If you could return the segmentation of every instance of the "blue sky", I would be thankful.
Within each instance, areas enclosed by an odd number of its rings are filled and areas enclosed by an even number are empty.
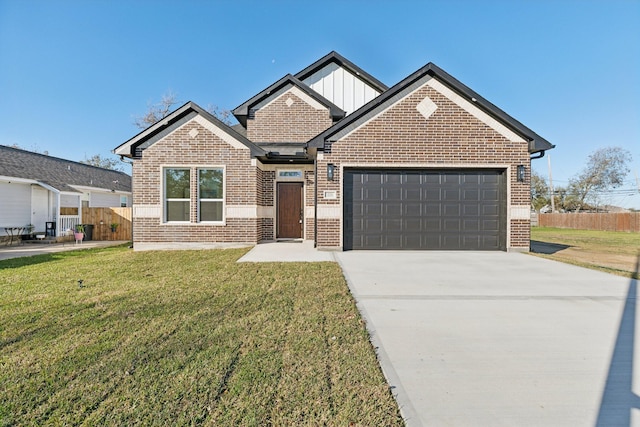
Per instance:
[[[334,49],[389,86],[431,61],[557,146],[550,151],[555,185],[564,185],[584,167],[589,154],[600,147],[621,146],[632,152],[631,170],[623,189],[638,189],[634,173],[640,174],[640,0],[576,1],[551,0],[471,1],[148,1],[0,0],[0,144],[15,144],[76,161],[97,154],[109,157],[111,150],[138,132],[132,121],[170,90],[183,102],[191,100],[205,107],[211,104],[231,110],[286,74],[295,73]],[[604,202],[640,209],[640,195],[617,191],[606,198]],[[546,157],[533,163],[534,169],[548,176]]]

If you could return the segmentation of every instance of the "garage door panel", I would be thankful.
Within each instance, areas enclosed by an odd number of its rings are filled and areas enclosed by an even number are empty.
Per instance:
[[[392,234],[401,234],[403,229],[402,225],[403,223],[402,219],[398,218],[386,218],[384,221],[384,232],[389,235]]]
[[[355,170],[346,169],[345,173],[344,228],[344,249],[438,249],[495,250],[504,248],[506,237],[506,191],[504,181],[504,171],[488,170]]]
[[[404,210],[404,216],[409,216],[407,217],[416,216],[421,216],[422,214],[422,204],[413,202],[405,202],[407,203],[403,204]]]
[[[368,202],[361,205],[362,209],[354,209],[354,212],[358,211],[362,212],[363,215],[370,216],[380,216],[383,212],[383,207],[384,205],[378,202],[372,203],[373,202]]]
[[[396,216],[400,217],[402,215],[403,207],[401,203],[391,202],[386,204],[382,206],[384,206],[384,210],[383,211],[385,216]]]
[[[423,222],[421,218],[415,218],[411,219],[406,219],[404,222],[404,231],[405,231],[411,234],[418,233],[423,231]]]
[[[461,208],[459,204],[454,204],[448,203],[444,205],[442,210],[445,216],[449,217],[452,216],[459,216],[460,214]]]

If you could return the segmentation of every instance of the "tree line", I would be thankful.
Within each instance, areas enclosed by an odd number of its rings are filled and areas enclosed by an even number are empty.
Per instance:
[[[605,195],[622,186],[630,171],[628,165],[632,158],[631,153],[627,150],[620,147],[605,147],[597,150],[589,155],[585,167],[575,176],[570,179],[567,186],[558,186],[553,189],[553,195],[547,180],[539,174],[532,170],[531,185],[532,206],[535,211],[550,211],[552,196],[555,211],[576,212],[587,210],[594,210],[601,206]]]

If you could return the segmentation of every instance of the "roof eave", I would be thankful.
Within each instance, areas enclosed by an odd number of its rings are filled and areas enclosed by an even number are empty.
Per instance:
[[[342,66],[373,87],[380,92],[386,91],[389,88],[383,83],[346,58],[335,51],[332,51],[309,66],[294,75],[297,79],[303,80],[321,69],[329,63],[334,62],[339,65]]]
[[[315,91],[291,74],[288,74],[236,108],[232,112],[241,124],[246,128],[248,115],[251,107],[263,101],[273,94],[289,84],[293,85],[318,102],[323,105],[328,109],[331,116],[334,121],[343,118],[346,114],[346,112]]]
[[[176,122],[189,113],[194,112],[202,116],[214,124],[232,137],[248,147],[251,151],[251,156],[259,156],[264,154],[264,151],[242,135],[194,102],[189,101],[167,116],[141,132],[118,147],[114,150],[114,154],[135,159],[135,148]]]
[[[308,143],[308,147],[323,148],[326,141],[331,141],[332,136],[379,106],[407,87],[428,75],[437,79],[450,88],[511,129],[529,142],[528,151],[532,153],[543,151],[554,148],[555,146],[487,100],[439,67],[430,62],[416,71],[351,114],[346,118],[313,138]]]

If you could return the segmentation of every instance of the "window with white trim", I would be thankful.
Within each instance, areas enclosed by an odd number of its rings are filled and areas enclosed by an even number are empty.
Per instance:
[[[164,181],[165,222],[190,222],[190,169],[186,168],[166,168],[164,171]]]
[[[223,216],[224,206],[224,173],[223,168],[203,168],[198,170],[198,222],[220,222],[224,220]]]

